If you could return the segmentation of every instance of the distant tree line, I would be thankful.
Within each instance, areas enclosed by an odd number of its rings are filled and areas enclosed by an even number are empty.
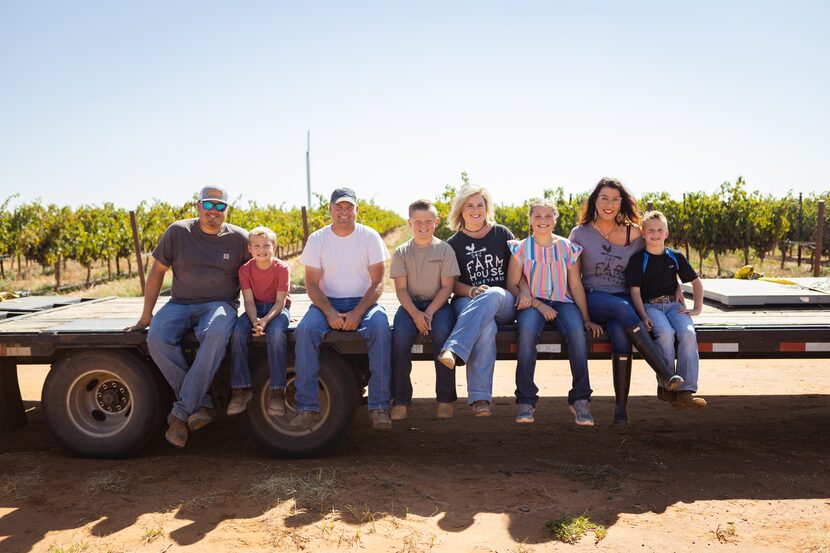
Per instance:
[[[748,265],[752,253],[762,262],[778,248],[783,259],[792,255],[793,247],[815,240],[819,200],[830,200],[830,192],[804,196],[801,200],[790,191],[782,197],[748,191],[745,180],[739,177],[734,183],[724,182],[716,193],[695,192],[686,193],[679,199],[673,198],[668,192],[646,193],[638,201],[641,212],[645,212],[649,204],[666,214],[669,224],[669,245],[676,249],[685,249],[688,258],[689,249],[696,251],[699,259],[698,266],[702,268],[702,261],[712,253],[719,276],[722,272],[721,259],[725,253],[738,252]],[[563,188],[544,189],[543,196],[556,202],[560,214],[556,224],[555,233],[566,237],[577,223],[582,206],[588,194],[566,195]],[[519,239],[529,235],[528,209],[531,198],[527,198],[521,205],[496,204],[495,209],[496,221],[508,227]],[[442,221],[435,235],[445,239],[453,233],[447,225],[447,216],[456,192],[455,187],[448,186],[435,200]],[[830,215],[826,210],[822,250],[825,255],[830,251]],[[469,182],[467,174],[462,172],[462,182]]]
[[[87,269],[86,284],[90,283],[93,263],[106,263],[109,278],[122,272],[122,261],[126,264],[127,275],[133,275],[134,244],[128,210],[106,203],[100,206],[83,205],[75,209],[54,204],[44,204],[39,200],[21,204],[10,210],[13,195],[0,204],[0,278],[6,278],[6,269],[14,270],[15,264],[19,275],[25,264],[37,264],[44,268],[54,268],[56,289],[61,286],[61,270],[64,260],[75,260]],[[300,208],[258,204],[249,201],[246,207],[235,203],[230,205],[227,221],[247,229],[261,225],[267,226],[276,232],[279,248],[286,250],[304,240],[304,228]],[[194,200],[177,206],[158,200],[141,202],[135,210],[142,252],[152,252],[169,223],[175,220],[197,216]],[[383,233],[404,224],[404,220],[394,212],[379,207],[372,201],[360,201],[359,220]],[[329,223],[328,200],[316,194],[317,207],[308,212],[309,233]]]

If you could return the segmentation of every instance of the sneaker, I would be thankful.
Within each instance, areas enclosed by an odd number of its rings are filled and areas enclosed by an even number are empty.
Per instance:
[[[189,416],[187,420],[187,426],[190,431],[195,431],[200,429],[213,421],[216,416],[216,410],[211,408],[204,407],[200,407],[197,411]]]
[[[248,403],[249,403],[253,396],[252,391],[248,388],[242,388],[238,389],[233,389],[226,413],[230,416],[236,415],[245,411]]]
[[[313,411],[299,411],[291,420],[288,425],[291,430],[309,430],[318,420],[318,413]]]
[[[447,350],[442,350],[436,359],[446,367],[450,369],[454,369],[456,364],[456,360],[455,356],[451,351]]]
[[[447,403],[439,402],[437,406],[436,415],[437,419],[448,419],[452,417],[454,413],[454,405],[451,403]]]
[[[188,426],[186,422],[171,414],[168,417],[168,421],[169,427],[165,434],[165,439],[172,445],[178,448],[184,448],[188,437]]]
[[[676,400],[672,402],[672,405],[678,408],[705,408],[707,405],[707,401],[702,398],[695,397],[691,391],[683,391],[677,392],[677,396]]]
[[[529,404],[518,404],[517,409],[517,413],[515,421],[521,424],[532,424],[535,420],[534,415],[535,407]]]
[[[483,400],[478,400],[472,403],[472,408],[473,416],[478,417],[487,417],[491,416],[491,409],[490,402]]]
[[[380,430],[390,430],[392,427],[392,421],[389,415],[389,411],[385,409],[374,409],[369,411],[373,429]]]
[[[582,426],[593,426],[594,422],[590,410],[590,405],[589,401],[585,399],[577,400],[570,406],[571,412],[575,415],[575,424]]]
[[[407,415],[408,405],[394,405],[391,410],[390,418],[392,421],[403,420],[407,419]]]
[[[674,375],[665,385],[666,390],[671,391],[676,391],[684,382],[683,378],[678,375]]]
[[[269,389],[269,401],[267,409],[267,414],[270,416],[283,416],[286,414],[285,395],[284,389]]]

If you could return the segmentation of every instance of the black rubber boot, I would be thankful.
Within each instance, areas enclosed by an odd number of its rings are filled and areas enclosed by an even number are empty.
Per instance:
[[[613,418],[613,424],[618,425],[623,425],[628,423],[627,402],[629,394],[632,370],[632,354],[612,354],[612,366],[613,382],[615,394],[615,410]]]
[[[640,354],[665,383],[665,388],[670,391],[674,391],[685,382],[680,376],[675,374],[673,367],[668,364],[656,343],[654,342],[644,324],[642,322],[632,327],[628,328],[625,332],[631,342],[637,349]]]

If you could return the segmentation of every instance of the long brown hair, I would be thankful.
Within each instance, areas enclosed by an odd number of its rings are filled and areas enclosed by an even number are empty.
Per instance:
[[[623,185],[619,180],[603,177],[597,184],[583,205],[580,214],[579,224],[584,225],[593,222],[597,216],[597,212],[596,203],[601,189],[606,187],[618,190],[621,196],[620,213],[624,218],[623,223],[629,225],[638,225],[640,221],[640,216],[637,203],[633,196]]]

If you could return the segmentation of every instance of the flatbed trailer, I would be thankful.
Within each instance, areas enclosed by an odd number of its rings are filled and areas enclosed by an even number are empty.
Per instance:
[[[0,431],[23,427],[27,423],[17,379],[18,367],[47,364],[51,366],[42,392],[42,410],[51,432],[65,448],[76,455],[98,457],[124,457],[135,453],[161,432],[173,395],[148,353],[145,332],[126,332],[124,328],[136,322],[144,305],[142,298],[102,298],[0,319]],[[294,410],[293,375],[293,330],[310,304],[307,295],[292,296],[292,322],[289,328],[289,377],[287,393],[288,414],[282,418],[266,415],[268,374],[264,338],[253,338],[250,359],[254,382],[254,397],[243,416],[255,440],[273,455],[283,457],[315,456],[332,450],[345,438],[355,418],[369,375],[365,341],[354,332],[330,331],[321,349],[319,381],[321,418],[310,430],[295,431],[287,427]],[[701,315],[695,318],[701,358],[830,358],[830,305],[729,309],[707,302]],[[539,359],[567,359],[567,350],[558,332],[546,327],[538,346]],[[516,325],[500,326],[497,338],[498,359],[516,359]],[[226,405],[229,389],[229,365],[227,356],[212,386],[213,399],[219,407]],[[610,344],[605,336],[589,339],[589,354],[593,359],[610,357]],[[413,360],[432,360],[433,352],[429,338],[420,337],[411,350]],[[391,323],[398,305],[394,294],[384,294],[380,301],[385,307]],[[181,342],[187,358],[191,359],[199,345],[191,333]],[[157,310],[166,299],[160,298]]]

